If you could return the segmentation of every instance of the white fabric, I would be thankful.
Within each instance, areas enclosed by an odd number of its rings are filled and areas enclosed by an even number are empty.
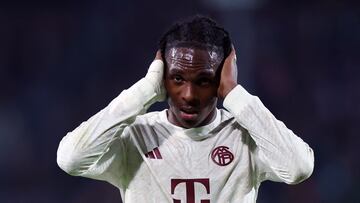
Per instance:
[[[313,170],[314,163],[313,150],[267,110],[257,97],[251,95],[239,85],[228,94],[224,101],[224,106],[228,111],[223,109],[217,110],[216,120],[207,125],[199,128],[185,129],[171,124],[167,119],[166,110],[159,112],[153,112],[142,115],[150,105],[156,101],[159,95],[153,86],[148,84],[146,80],[142,79],[130,88],[125,90],[106,107],[63,138],[58,148],[57,159],[58,164],[63,170],[72,175],[87,177],[106,181],[119,188],[124,203],[172,202],[191,203],[191,201],[198,203],[202,200],[211,200],[203,202],[256,202],[258,190],[261,182],[265,180],[281,181],[290,184],[298,183],[310,176]],[[223,166],[216,164],[212,157],[213,150],[220,146],[226,146],[233,156],[233,161]],[[161,158],[154,152],[155,147],[161,154]],[[148,153],[155,154],[155,158],[148,157]],[[181,179],[177,186],[176,179]],[[208,189],[206,180],[209,181]]]
[[[156,101],[162,101],[165,99],[166,95],[166,94],[163,82],[164,68],[164,64],[162,60],[158,59],[155,59],[151,64],[145,77],[153,86],[155,88],[155,92],[158,96],[158,100]]]

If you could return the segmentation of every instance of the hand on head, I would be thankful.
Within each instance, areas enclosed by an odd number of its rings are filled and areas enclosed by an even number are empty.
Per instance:
[[[229,55],[225,60],[222,68],[221,71],[220,81],[218,91],[218,96],[220,99],[224,99],[231,90],[238,84],[237,79],[238,73],[236,61],[236,52],[234,47],[232,44],[232,49]],[[163,88],[164,68],[164,61],[160,50],[158,50],[154,59],[154,61],[158,62],[156,66],[153,65],[154,63],[149,68],[147,76],[150,75],[148,74],[153,75],[150,77],[158,87],[158,91],[159,95],[166,95],[166,91],[164,87]],[[162,97],[162,101],[164,100],[163,96],[160,97]],[[159,60],[161,60],[160,64]],[[161,80],[161,82],[159,81],[157,80]]]
[[[225,60],[221,71],[221,77],[219,86],[218,91],[218,97],[222,99],[224,99],[231,90],[238,84],[237,79],[237,74],[238,74],[236,62],[236,55],[235,50],[233,45],[232,44],[232,49],[230,54],[229,55]]]

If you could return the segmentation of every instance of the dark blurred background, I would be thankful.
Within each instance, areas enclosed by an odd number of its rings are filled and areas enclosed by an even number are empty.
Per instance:
[[[291,129],[308,143],[315,151],[315,169],[312,177],[300,185],[291,186],[281,183],[264,182],[260,189],[258,199],[259,203],[318,202],[360,202],[359,150],[360,146],[359,128],[360,116],[360,7],[358,1],[340,1],[332,0],[310,1],[238,0],[211,0],[153,1],[127,0],[47,1],[42,0],[28,1],[22,0],[8,1],[0,2],[0,179],[0,202],[96,202],[113,203],[121,201],[119,191],[108,183],[70,176],[57,167],[56,154],[58,143],[65,134],[104,107],[124,89],[130,86],[144,75],[157,50],[157,42],[164,31],[176,20],[198,13],[213,17],[230,32],[237,51],[240,83],[251,93],[259,96],[268,108]],[[155,105],[154,109],[163,109],[164,105]]]

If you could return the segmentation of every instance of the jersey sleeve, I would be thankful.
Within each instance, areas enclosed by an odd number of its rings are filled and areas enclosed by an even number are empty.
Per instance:
[[[126,150],[129,138],[126,127],[133,123],[137,115],[145,113],[148,107],[157,100],[157,95],[152,84],[144,77],[128,89],[121,92],[121,94],[117,97],[106,107],[86,121],[74,130],[66,135],[60,142],[57,153],[57,162],[60,168],[71,175],[78,176],[82,176],[107,181],[115,185],[119,184],[114,180],[120,180],[126,167]]]
[[[226,97],[223,104],[226,109],[236,118],[237,122],[247,130],[254,141],[256,145],[255,156],[255,164],[257,168],[259,181],[268,180],[283,182],[290,184],[296,184],[308,178],[312,173],[314,165],[314,159],[313,150],[305,142],[286,127],[284,123],[276,119],[272,113],[263,105],[259,98],[250,94],[241,86],[237,85]]]

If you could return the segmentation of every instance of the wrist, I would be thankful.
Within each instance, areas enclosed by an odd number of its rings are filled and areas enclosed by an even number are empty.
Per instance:
[[[235,82],[228,82],[227,84],[222,86],[221,88],[220,86],[219,93],[220,98],[224,99],[238,84]]]
[[[240,85],[238,85],[231,91],[230,91],[228,95],[224,98],[223,105],[227,110],[235,115],[242,111],[251,101],[254,97],[253,95],[252,95],[245,89]]]

